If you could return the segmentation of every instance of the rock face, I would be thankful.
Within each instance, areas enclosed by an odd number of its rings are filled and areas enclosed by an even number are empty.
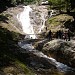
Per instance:
[[[49,56],[49,55],[55,58],[59,61],[67,64],[68,65],[73,66],[71,67],[75,67],[75,41],[74,40],[68,41],[60,40],[56,39],[58,40],[53,40],[47,43],[43,46],[43,50],[42,51]]]
[[[29,16],[30,16],[30,22],[33,27],[35,34],[37,34],[43,30],[43,28],[45,27],[45,22],[47,20],[47,13],[48,13],[47,6],[36,6],[36,5],[30,5],[31,8],[32,8],[32,12],[30,12]],[[2,26],[4,26],[4,28],[6,28],[9,29],[10,31],[14,31],[22,34],[25,34],[23,33],[23,29],[21,23],[18,21],[18,19],[17,19],[17,13],[19,16],[20,14],[24,9],[23,5],[19,5],[19,6],[13,8],[14,7],[7,9],[8,10],[3,13],[3,16],[6,16],[8,20],[6,20],[7,23],[1,23]],[[8,27],[9,25],[10,27]],[[7,23],[8,23],[8,24]]]
[[[0,14],[1,17],[0,20],[1,25],[0,26],[3,26],[1,27],[6,28],[10,31],[12,31],[23,34],[22,27],[18,22],[17,18],[17,14],[22,11],[23,11],[23,8],[18,6],[16,7],[12,7],[7,9],[7,10]]]
[[[31,5],[30,7],[32,8],[32,12],[30,14],[31,24],[33,25],[34,29],[34,31],[36,34],[42,31],[45,26],[45,22],[47,19],[48,14],[46,13],[48,13],[47,6],[41,6]]]

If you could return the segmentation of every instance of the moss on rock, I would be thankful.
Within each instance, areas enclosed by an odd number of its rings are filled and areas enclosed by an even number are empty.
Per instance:
[[[70,23],[74,21],[73,17],[66,14],[61,14],[56,16],[55,16],[48,19],[46,23],[46,25],[48,28],[48,30],[51,30],[55,32],[60,29],[66,29],[65,24],[67,21],[69,26],[69,21]]]

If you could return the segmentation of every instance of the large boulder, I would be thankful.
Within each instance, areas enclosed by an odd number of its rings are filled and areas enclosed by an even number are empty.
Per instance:
[[[10,8],[9,8],[5,11],[1,13],[0,14],[0,26],[4,27],[2,28],[6,28],[10,31],[13,31],[19,33],[24,34],[22,30],[22,27],[19,23],[17,19],[17,14],[21,12],[22,10],[23,12],[23,8],[19,7],[12,7]]]
[[[74,20],[75,19],[71,16],[67,14],[60,14],[55,16],[54,16],[50,18],[48,18],[47,22],[46,20],[46,25],[48,30],[53,30],[51,31],[56,32],[60,29],[64,31],[66,28],[72,30],[73,29],[72,24]],[[54,10],[53,9],[53,11],[54,11]]]
[[[51,56],[55,58],[59,61],[65,63],[70,66],[75,67],[75,41],[73,40],[70,41],[58,40],[59,39],[55,40],[57,39],[53,40],[49,42],[48,42],[45,44],[44,45],[42,51],[49,56]]]

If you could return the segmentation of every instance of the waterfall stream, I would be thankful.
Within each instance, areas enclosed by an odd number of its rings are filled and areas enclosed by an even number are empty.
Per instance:
[[[60,70],[64,72],[72,70],[72,68],[68,67],[68,66],[56,61],[54,58],[48,57],[48,56],[43,54],[42,52],[37,50],[33,47],[31,43],[28,43],[24,41],[20,41],[22,42],[18,42],[19,46],[29,52],[31,52],[37,56],[39,57],[43,57],[43,58],[47,60],[45,61],[51,61],[49,62],[54,63],[52,64],[56,66],[58,70]],[[24,11],[17,15],[17,17],[19,21],[22,25],[24,33],[29,34],[35,34],[34,31],[33,26],[30,22],[29,12],[32,12],[32,9],[28,6],[24,6]],[[29,35],[25,36],[28,38],[32,38],[35,39],[36,37],[36,35],[30,35],[28,36]],[[39,33],[43,27],[44,29],[45,19],[44,21],[44,16],[42,16],[44,22],[42,24],[42,28],[41,26]],[[24,52],[26,51],[21,51]],[[35,62],[35,64],[36,64],[36,63]]]
[[[40,34],[41,32],[44,28],[45,27],[46,15],[45,14],[47,13],[42,12],[44,13],[41,13],[42,22],[41,23],[42,25],[39,31]]]
[[[31,38],[35,39],[36,37],[34,33],[33,27],[30,22],[30,18],[29,13],[33,10],[28,6],[22,6],[24,7],[24,11],[17,15],[17,17],[22,26],[23,30],[23,32],[27,34],[26,37],[27,38]]]
[[[33,52],[32,53],[39,57],[43,57],[43,58],[47,60],[45,61],[50,61],[52,64],[56,66],[58,70],[62,71],[63,72],[72,71],[74,70],[70,67],[69,67],[66,65],[56,61],[54,58],[50,57],[49,57],[41,52],[41,51],[36,50],[32,45],[31,43],[27,43],[27,41],[25,44],[25,41],[20,42],[18,43],[20,47],[24,49],[29,52]],[[23,53],[25,52],[24,50]],[[36,63],[35,62],[35,64],[36,64]]]

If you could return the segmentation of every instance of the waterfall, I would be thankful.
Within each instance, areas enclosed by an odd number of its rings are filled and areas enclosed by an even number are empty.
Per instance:
[[[43,6],[40,10],[42,10],[41,13],[40,12],[42,22],[41,23],[42,26],[40,27],[39,32],[40,33],[45,27],[45,23],[47,19],[48,14],[47,16],[48,11],[46,7],[47,6]],[[42,8],[43,8],[44,9],[42,9]]]
[[[42,21],[41,23],[42,25],[39,31],[39,33],[44,29],[45,25],[45,21],[46,21],[45,17],[45,13],[41,13],[41,17]]]
[[[23,6],[24,8],[23,12],[21,12],[21,13],[17,15],[17,17],[22,26],[23,30],[23,32],[27,34],[25,38],[30,38],[35,39],[36,37],[34,33],[33,27],[30,22],[30,18],[29,13],[33,11],[32,10],[29,6]]]

